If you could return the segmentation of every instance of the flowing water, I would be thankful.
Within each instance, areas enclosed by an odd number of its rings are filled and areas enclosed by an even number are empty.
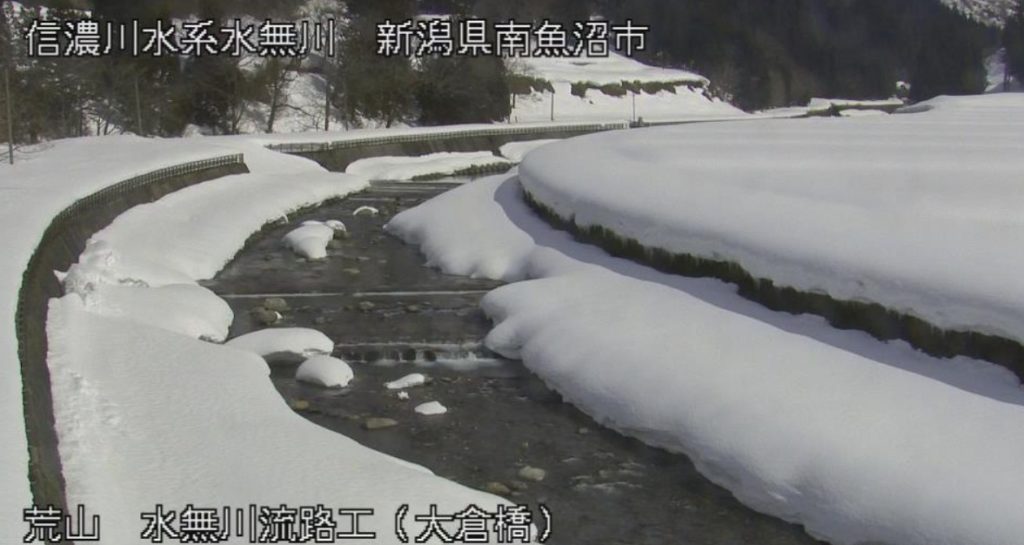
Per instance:
[[[377,450],[425,466],[437,474],[468,486],[498,492],[516,503],[547,506],[553,515],[551,544],[627,544],[788,545],[817,543],[798,527],[748,510],[721,488],[699,475],[687,457],[653,448],[603,428],[563,400],[519,362],[498,359],[480,344],[491,324],[478,308],[479,299],[498,282],[445,275],[427,266],[417,250],[388,235],[382,228],[390,216],[453,187],[454,180],[426,183],[382,183],[356,195],[296,215],[259,233],[222,273],[206,285],[228,301],[237,315],[230,334],[237,336],[261,327],[250,312],[270,298],[282,298],[289,307],[279,325],[307,327],[322,331],[337,342],[335,355],[352,363],[357,378],[346,389],[325,389],[294,381],[295,366],[273,365],[270,380],[303,417]],[[350,237],[333,243],[326,260],[305,261],[282,246],[281,239],[289,230],[308,219],[342,219],[348,226]],[[413,371],[429,376],[429,384],[407,390],[405,401],[382,385]],[[437,400],[449,409],[441,416],[421,416],[412,410],[417,404]],[[398,424],[387,429],[365,430],[366,418],[392,418]],[[544,479],[537,481],[519,476],[523,467],[544,469]],[[353,216],[354,209],[366,205],[377,207],[382,214]]]

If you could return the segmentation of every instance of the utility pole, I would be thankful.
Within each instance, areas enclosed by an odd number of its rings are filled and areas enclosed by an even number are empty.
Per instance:
[[[10,88],[10,67],[7,63],[4,70],[4,77],[6,112],[8,140],[8,145],[9,161],[12,166],[14,163],[14,156],[12,106],[12,100]]]
[[[550,109],[550,121],[555,121],[555,95],[554,91],[551,92]]]
[[[634,123],[637,121],[636,110],[636,92],[632,92],[632,120]]]

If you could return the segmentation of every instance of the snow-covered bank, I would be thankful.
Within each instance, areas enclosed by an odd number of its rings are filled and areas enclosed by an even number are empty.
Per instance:
[[[532,150],[547,144],[558,141],[558,139],[542,139],[540,140],[535,140],[511,142],[502,145],[499,150],[499,154],[503,157],[513,162],[520,163],[527,153]]]
[[[54,389],[58,394],[57,414],[61,425],[61,445],[70,502],[86,504],[89,514],[101,514],[103,543],[151,543],[139,536],[146,523],[138,517],[161,503],[166,509],[181,510],[186,506],[246,508],[251,504],[275,508],[283,504],[293,507],[321,504],[332,510],[340,508],[373,508],[375,513],[360,520],[361,530],[377,532],[375,543],[399,544],[392,525],[398,505],[408,503],[413,514],[427,513],[428,504],[437,503],[439,512],[454,513],[473,503],[490,510],[502,500],[441,479],[418,467],[368,449],[343,436],[313,424],[292,412],[268,379],[266,363],[253,353],[203,342],[127,320],[99,316],[83,311],[76,299],[69,297],[53,301],[49,328]],[[336,515],[339,531],[347,531],[346,518]],[[249,539],[232,538],[229,543],[249,543]]]
[[[878,543],[934,545],[1013,543],[1024,529],[1019,507],[1024,483],[1017,461],[1024,453],[1024,397],[1015,378],[1003,368],[970,359],[935,360],[900,342],[880,343],[861,333],[831,329],[821,318],[774,313],[737,296],[732,287],[716,281],[666,275],[578,243],[530,214],[514,178],[505,175],[463,186],[393,218],[388,230],[419,245],[432,263],[451,273],[524,281],[500,288],[485,298],[485,309],[498,323],[486,341],[491,348],[525,363],[566,397],[605,424],[658,445],[688,453],[705,473],[752,507],[805,525],[811,533],[839,544]]]
[[[526,156],[519,172],[530,194],[564,218],[573,217],[580,226],[601,225],[624,237],[673,252],[735,262],[755,276],[806,291],[823,291],[838,299],[875,302],[949,329],[967,329],[1024,339],[1024,286],[1018,241],[1024,238],[1024,195],[1018,174],[1024,169],[1024,95],[1003,95],[934,99],[926,113],[853,119],[818,119],[694,125],[592,135],[546,146]]]
[[[27,476],[28,450],[25,435],[22,399],[22,384],[14,325],[18,294],[26,267],[47,226],[60,211],[75,201],[111,184],[147,172],[172,165],[234,153],[234,149],[209,144],[198,146],[179,140],[145,139],[126,137],[85,138],[52,142],[45,145],[45,151],[22,155],[14,166],[0,164],[0,228],[4,234],[4,257],[0,261],[0,315],[6,324],[0,331],[0,470],[0,542],[19,542],[26,530],[21,511],[32,503]]]
[[[476,169],[494,168],[512,164],[509,160],[503,157],[499,157],[488,151],[478,152],[441,152],[409,157],[383,156],[356,160],[346,168],[346,173],[360,175],[372,180],[411,180],[415,178],[429,176],[447,176]]]

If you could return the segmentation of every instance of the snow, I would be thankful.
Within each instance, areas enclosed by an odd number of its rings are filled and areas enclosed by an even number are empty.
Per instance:
[[[838,544],[899,543],[914,545],[997,544],[1014,542],[1024,528],[1019,507],[1024,475],[1016,469],[1024,452],[1024,394],[1012,373],[998,366],[964,358],[936,360],[900,342],[880,343],[861,332],[835,330],[819,317],[776,313],[739,297],[732,286],[717,281],[666,275],[576,242],[534,216],[523,202],[516,176],[505,174],[462,186],[393,218],[387,229],[415,244],[444,272],[463,274],[470,271],[515,282],[487,294],[482,307],[497,324],[486,339],[488,347],[508,357],[518,358],[570,401],[606,425],[651,444],[689,454],[699,470],[753,508],[804,525],[811,534]],[[837,119],[786,123],[812,127],[822,122],[853,124],[862,121]]]
[[[308,259],[323,259],[327,257],[327,245],[334,238],[335,230],[321,223],[311,223],[307,223],[287,233],[283,238],[283,243],[297,254]]]
[[[441,152],[409,157],[384,156],[361,159],[350,164],[346,169],[346,173],[360,175],[373,180],[410,180],[416,177],[432,175],[451,175],[468,169],[510,163],[506,158],[499,157],[488,151],[478,152]]]
[[[519,163],[528,152],[539,147],[558,141],[558,139],[542,139],[536,140],[510,142],[505,144],[500,147],[499,154],[503,157],[515,163]]]
[[[213,339],[222,336],[223,308],[199,294],[195,281],[212,277],[266,220],[282,217],[295,208],[353,191],[365,185],[366,180],[327,173],[310,161],[265,150],[263,145],[365,141],[381,138],[423,137],[442,134],[578,127],[579,123],[562,121],[496,125],[484,124],[441,127],[343,130],[336,122],[330,132],[164,139],[117,136],[72,139],[49,142],[19,150],[16,166],[0,165],[0,226],[5,234],[5,259],[0,260],[0,311],[12,325],[20,282],[30,257],[50,221],[66,206],[111,184],[141,174],[185,162],[241,152],[252,174],[235,176],[204,184],[219,195],[183,189],[148,207],[138,207],[117,219],[118,228],[96,236],[69,275],[69,290],[97,286],[89,312],[106,323],[144,322],[175,334]],[[0,531],[6,537],[9,529],[24,530],[20,510],[31,501],[25,470],[27,459],[15,328],[11,325],[0,337],[0,401],[0,484],[5,492],[0,499]],[[320,99],[291,101],[296,108],[283,108],[275,127],[279,132],[320,127]],[[174,302],[157,296],[188,289],[190,296],[209,301],[193,318]],[[321,83],[315,75],[299,74],[288,94],[315,96]],[[96,306],[100,292],[110,304],[117,296],[131,294],[131,301],[118,302],[119,308]],[[138,308],[139,297],[153,300],[152,309]],[[607,125],[622,129],[623,122],[601,119]],[[258,115],[248,112],[246,122],[259,123]],[[137,510],[137,506],[124,504],[119,512]],[[67,392],[68,402],[77,394]]]
[[[139,286],[97,283],[89,290],[77,293],[82,299],[88,311],[100,315],[122,317],[192,337],[219,342],[226,338],[233,316],[230,307],[210,290],[194,284],[172,284],[151,288]]]
[[[49,332],[57,420],[62,434],[60,446],[71,504],[84,503],[89,513],[101,515],[104,542],[127,544],[149,542],[138,537],[143,526],[138,514],[160,504],[180,511],[187,503],[201,507],[291,506],[372,507],[376,514],[361,521],[363,529],[377,532],[377,543],[398,544],[392,521],[399,503],[409,503],[412,513],[426,513],[430,503],[436,503],[440,512],[456,512],[472,502],[489,509],[504,501],[434,476],[423,468],[374,452],[343,436],[309,422],[292,412],[268,379],[266,363],[254,354],[192,339],[127,320],[96,315],[83,311],[75,298],[53,300]]]
[[[269,362],[298,362],[316,355],[328,355],[334,350],[334,342],[323,333],[312,329],[304,328],[268,328],[236,337],[228,341],[225,345],[237,349],[251,352],[260,356]]]
[[[411,373],[397,380],[386,383],[385,388],[392,390],[399,390],[422,385],[426,383],[426,376],[420,373]]]
[[[0,473],[0,536],[0,541],[11,542],[20,540],[25,528],[20,512],[32,502],[26,470],[28,459],[23,417],[22,386],[14,323],[19,290],[26,267],[47,226],[60,211],[78,199],[120,180],[170,165],[233,153],[233,149],[213,145],[195,146],[176,140],[146,139],[122,136],[101,138],[85,138],[52,142],[36,147],[36,153],[21,155],[15,165],[0,164],[0,228],[4,234],[4,257],[0,262],[0,314],[7,325],[0,329]]]
[[[584,49],[579,56],[565,57],[528,57],[518,58],[515,62],[521,63],[527,74],[556,82],[591,82],[597,84],[618,83],[622,81],[659,82],[678,81],[701,85],[708,83],[707,78],[695,73],[684,70],[663,68],[646,65],[616,52],[610,52],[606,57],[592,56]]]
[[[617,120],[631,120],[635,117],[651,120],[714,116],[743,116],[742,111],[719,99],[706,97],[707,78],[688,71],[649,66],[611,51],[607,57],[592,57],[585,54],[581,57],[517,59],[513,65],[513,71],[548,81],[554,89],[554,121]],[[607,95],[598,90],[589,89],[583,98],[571,94],[572,84],[588,82],[598,85],[620,83],[623,81],[679,83],[675,93],[664,91],[653,94],[642,93],[617,97]],[[551,120],[551,104],[552,96],[550,92],[535,92],[529,95],[516,95],[511,118],[513,123],[547,121]],[[632,112],[635,103],[636,117]]]
[[[602,225],[651,247],[737,263],[755,276],[804,291],[827,293],[837,299],[869,301],[925,319],[943,329],[967,329],[1024,340],[1024,284],[1018,241],[1024,238],[1024,196],[1018,175],[1024,168],[1024,95],[1001,94],[932,100],[924,113],[851,119],[818,119],[692,125],[592,135],[549,145],[532,152],[518,169],[525,188],[545,205],[584,226]]]
[[[357,216],[364,213],[374,216],[378,215],[379,211],[376,207],[363,205],[365,206],[360,206],[353,211],[352,215]]]
[[[442,404],[436,401],[431,401],[415,406],[414,411],[420,415],[429,416],[441,415],[447,413],[448,409]]]
[[[345,224],[340,220],[326,220],[323,224],[338,232],[347,232],[347,228]]]
[[[241,140],[218,139],[225,146],[234,146],[245,153],[245,161],[252,173],[224,177],[174,192],[157,201],[132,208],[115,219],[110,226],[94,235],[89,246],[72,270],[84,266],[86,278],[99,273],[110,277],[106,281],[133,282],[150,286],[187,283],[212,278],[244,244],[248,237],[271,219],[280,218],[297,209],[360,190],[367,185],[367,180],[360,177],[328,172],[310,161],[269,151]],[[177,145],[196,151],[211,149],[210,144],[200,138],[173,141]],[[105,155],[120,154],[116,142],[111,142],[111,148],[92,150],[101,161]],[[322,227],[326,231],[333,234],[333,229]],[[112,175],[108,183],[119,178]]]
[[[231,317],[226,305],[196,283],[215,274],[264,223],[303,207],[358,190],[369,182],[363,177],[326,172],[313,162],[268,151],[246,139],[217,139],[221,147],[196,139],[135,147],[133,139],[106,139],[101,146],[57,145],[45,162],[19,164],[11,170],[26,172],[40,165],[38,177],[17,180],[27,186],[18,204],[39,202],[38,210],[2,203],[14,219],[27,220],[9,231],[32,243],[71,192],[94,190],[141,170],[167,166],[150,157],[180,162],[215,152],[244,151],[251,173],[220,178],[177,191],[152,203],[132,208],[94,236],[79,262],[64,276],[71,293],[52,301],[47,330],[56,424],[69,504],[87,504],[88,513],[102,516],[104,541],[139,544],[139,519],[125,516],[161,503],[171,510],[186,506],[323,505],[371,507],[384,516],[365,525],[378,533],[378,543],[398,543],[389,522],[399,503],[410,503],[413,513],[425,512],[431,502],[452,513],[471,503],[492,506],[505,501],[432,476],[427,470],[370,450],[296,416],[269,382],[267,363],[251,350],[274,352],[276,347],[307,352],[307,345],[328,351],[332,346],[306,333],[271,335],[240,342],[242,349],[201,341],[195,337],[222,338]],[[0,531],[24,533],[19,510],[30,503],[23,462],[16,467],[4,459],[5,502],[17,516],[3,522]],[[3,421],[3,454],[24,446],[19,396],[18,405]],[[85,164],[84,149],[93,165],[121,166],[94,175],[60,171]],[[24,261],[16,269],[4,260],[4,280],[20,279]],[[4,305],[17,293],[17,283],[11,282]],[[23,197],[45,189],[36,202]],[[17,365],[1,369],[6,381]],[[2,342],[14,350],[11,333]],[[341,382],[336,371],[326,382]]]
[[[822,113],[834,108],[838,109],[843,113],[860,110],[866,111],[871,110],[892,109],[901,107],[905,104],[901,99],[896,98],[881,100],[860,100],[829,98],[813,98],[808,104],[807,109],[809,113]]]
[[[886,112],[881,110],[865,109],[846,109],[839,112],[840,117],[868,117],[890,115]]]
[[[354,377],[353,370],[344,360],[327,356],[314,356],[303,362],[296,371],[296,380],[326,387],[346,387]]]

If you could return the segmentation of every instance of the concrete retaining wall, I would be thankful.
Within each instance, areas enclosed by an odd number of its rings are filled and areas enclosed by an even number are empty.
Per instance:
[[[646,246],[636,239],[622,237],[611,229],[600,225],[579,226],[573,218],[563,218],[524,190],[524,199],[536,213],[554,227],[567,231],[583,242],[599,246],[613,256],[626,258],[667,273],[690,277],[711,277],[736,285],[741,296],[773,310],[795,314],[814,314],[822,317],[837,329],[863,331],[882,341],[899,339],[932,356],[943,358],[962,356],[988,361],[1007,368],[1024,381],[1024,345],[1012,339],[970,331],[945,330],[917,317],[897,312],[878,304],[836,299],[826,294],[800,291],[790,287],[779,286],[769,279],[755,277],[737,263],[703,258],[688,254],[678,254],[659,248]]]

